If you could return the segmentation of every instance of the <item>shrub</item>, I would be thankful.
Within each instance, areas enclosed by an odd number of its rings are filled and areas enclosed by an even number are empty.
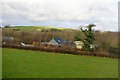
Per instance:
[[[111,53],[118,54],[119,52],[119,48],[115,47],[110,47],[109,49],[109,53]]]

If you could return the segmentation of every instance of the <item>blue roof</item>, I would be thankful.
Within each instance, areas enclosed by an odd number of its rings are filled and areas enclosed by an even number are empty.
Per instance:
[[[65,41],[63,39],[59,38],[54,38],[54,39],[57,43],[61,44]]]
[[[65,40],[61,38],[54,38],[54,39],[58,44],[62,45],[75,46],[75,43],[69,40]]]

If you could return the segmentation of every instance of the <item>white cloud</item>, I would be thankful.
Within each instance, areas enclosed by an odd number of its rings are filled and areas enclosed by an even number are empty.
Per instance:
[[[20,16],[28,19],[28,20],[41,22],[44,21],[63,21],[68,22],[73,21],[86,22],[90,22],[94,21],[100,25],[108,26],[109,25],[113,26],[117,25],[117,19],[118,15],[117,6],[118,8],[117,4],[118,0],[28,0],[5,0],[1,2],[2,6],[0,6],[3,10],[3,14],[7,15],[16,16]]]

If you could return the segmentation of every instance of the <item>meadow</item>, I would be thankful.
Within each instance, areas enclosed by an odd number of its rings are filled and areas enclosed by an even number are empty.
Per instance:
[[[3,78],[117,78],[118,76],[118,60],[116,59],[104,58],[89,56],[82,56],[78,55],[62,54],[54,53],[38,51],[24,50],[15,49],[7,48],[2,48],[2,53],[3,63],[2,68],[3,66]]]

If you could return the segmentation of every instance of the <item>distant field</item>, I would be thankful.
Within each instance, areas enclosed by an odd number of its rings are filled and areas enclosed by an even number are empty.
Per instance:
[[[70,28],[60,28],[49,26],[14,26],[6,29],[17,29],[24,30],[31,31],[35,30],[36,31],[44,29],[54,29],[52,28],[59,30],[65,30]]]
[[[21,50],[7,48],[3,48],[3,54],[2,52],[3,58],[3,78],[117,78],[118,76],[118,61],[117,59],[101,58],[89,56],[79,56],[77,55],[61,54],[54,53],[44,52],[37,51]]]

